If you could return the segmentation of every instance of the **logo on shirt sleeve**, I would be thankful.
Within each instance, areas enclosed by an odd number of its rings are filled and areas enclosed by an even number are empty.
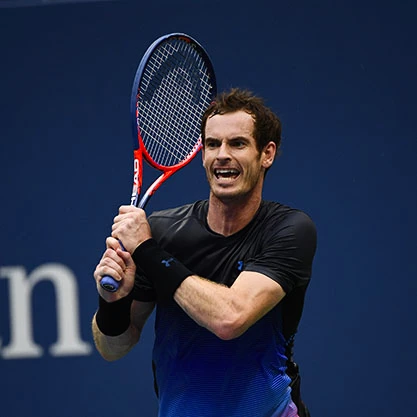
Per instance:
[[[165,265],[166,268],[167,266],[167,268],[171,266],[171,263],[175,262],[175,258],[171,257],[172,258],[162,260],[161,263]]]

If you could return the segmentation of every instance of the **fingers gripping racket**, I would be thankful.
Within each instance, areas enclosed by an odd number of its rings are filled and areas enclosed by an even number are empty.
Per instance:
[[[203,113],[216,96],[216,80],[212,64],[209,57],[201,45],[187,34],[173,33],[159,38],[148,48],[138,67],[132,88],[131,99],[131,110],[134,146],[134,174],[131,204],[141,208],[145,207],[150,198],[160,186],[164,182],[177,171],[189,163],[201,149],[200,126]],[[163,172],[140,198],[142,183],[142,166],[143,158],[153,167]],[[104,276],[99,283],[106,291],[116,292],[120,284],[110,276]]]

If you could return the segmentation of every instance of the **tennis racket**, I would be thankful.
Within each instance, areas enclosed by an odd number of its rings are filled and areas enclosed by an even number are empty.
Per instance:
[[[131,204],[144,209],[152,195],[169,177],[189,163],[201,149],[200,125],[203,113],[216,96],[216,81],[213,66],[207,53],[195,39],[183,33],[172,33],[161,37],[152,43],[144,55],[138,67],[132,88],[131,99],[131,111],[134,145],[134,171]],[[141,196],[143,166],[143,158],[153,167],[163,172]],[[110,276],[104,276],[99,283],[106,291],[116,292],[120,284]]]

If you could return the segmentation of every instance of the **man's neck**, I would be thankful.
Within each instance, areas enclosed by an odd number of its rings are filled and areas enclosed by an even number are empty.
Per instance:
[[[261,203],[261,196],[251,196],[238,201],[222,201],[210,194],[207,221],[211,230],[225,236],[229,236],[244,228],[253,218],[258,210]]]

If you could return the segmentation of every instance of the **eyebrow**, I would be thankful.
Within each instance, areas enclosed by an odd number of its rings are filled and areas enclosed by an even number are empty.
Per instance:
[[[225,139],[225,140],[230,142],[237,141],[241,141],[250,142],[250,140],[248,137],[244,136],[236,136],[234,137]],[[211,137],[211,136],[205,138],[205,141],[217,141],[221,142],[222,140],[222,139],[215,137]]]

